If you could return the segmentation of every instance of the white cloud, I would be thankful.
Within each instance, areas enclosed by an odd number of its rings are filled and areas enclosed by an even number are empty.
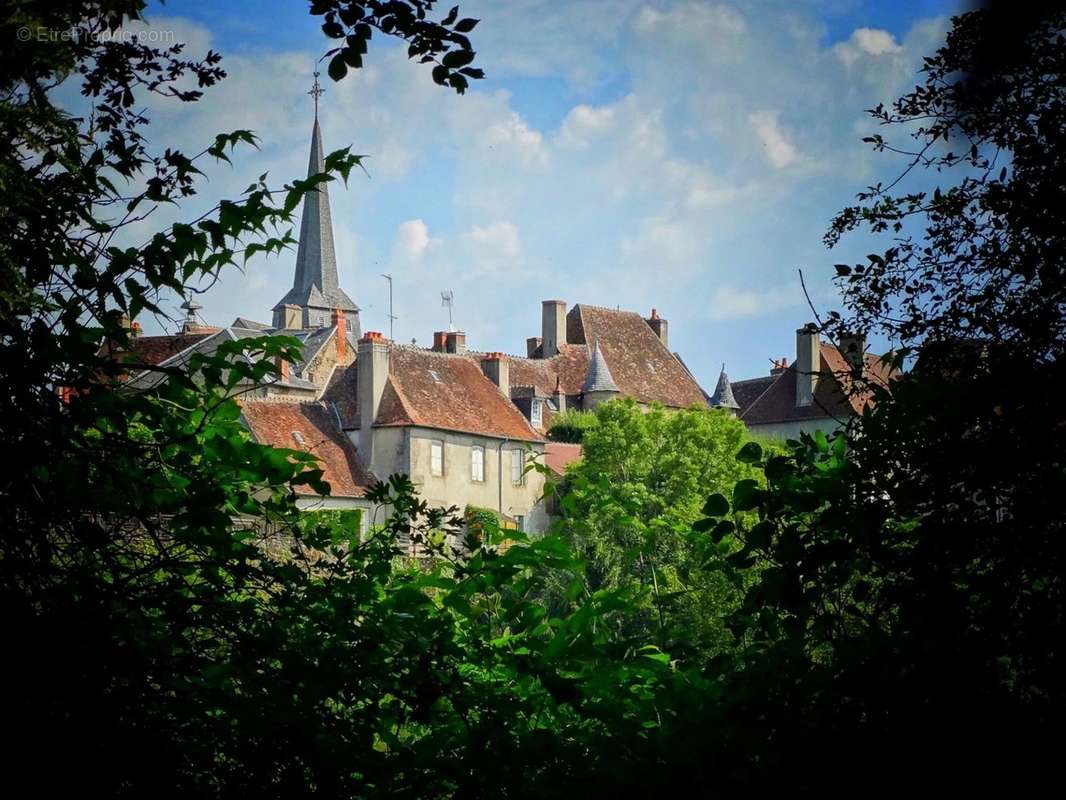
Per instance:
[[[880,29],[863,27],[854,30],[848,41],[837,43],[833,49],[839,59],[849,67],[865,55],[875,57],[899,54],[903,49],[890,32]]]
[[[475,224],[461,236],[467,249],[469,267],[468,276],[487,273],[499,275],[509,274],[516,275],[522,271],[522,247],[518,227],[511,220],[498,220],[483,226]]]
[[[394,246],[394,254],[403,261],[409,263],[416,263],[422,260],[428,249],[440,241],[430,237],[428,227],[422,219],[413,219],[401,223],[397,230]]]
[[[772,165],[778,168],[786,167],[795,162],[798,156],[797,151],[786,133],[779,125],[777,111],[766,110],[751,113],[748,119],[751,126],[766,152],[766,156]]]
[[[511,155],[524,166],[544,166],[548,160],[542,134],[538,131],[531,129],[518,113],[511,112],[503,118],[488,125],[480,137],[481,145],[489,149],[500,149],[502,155]]]
[[[768,315],[799,304],[799,299],[794,288],[787,286],[777,286],[761,290],[740,288],[729,285],[717,287],[712,294],[707,314],[712,320],[721,321]]]

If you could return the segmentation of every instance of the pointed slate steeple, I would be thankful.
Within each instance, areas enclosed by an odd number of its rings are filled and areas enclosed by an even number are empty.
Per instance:
[[[360,332],[358,316],[359,308],[340,287],[334,245],[327,184],[322,183],[304,195],[299,241],[293,286],[274,308],[274,326],[280,328],[313,328],[331,325],[332,311],[339,309],[347,314],[349,331],[358,338]],[[317,100],[321,90],[318,85],[316,72],[315,88],[310,93],[315,97],[316,113],[313,127],[307,177],[324,172],[324,153],[321,130],[317,116]]]
[[[710,399],[709,404],[713,407],[726,408],[735,411],[739,409],[739,405],[735,400],[730,382],[728,376],[725,371],[724,363],[714,392]]]
[[[591,358],[585,382],[582,390],[586,394],[598,392],[608,392],[619,393],[620,391],[611,374],[598,342],[597,342]]]

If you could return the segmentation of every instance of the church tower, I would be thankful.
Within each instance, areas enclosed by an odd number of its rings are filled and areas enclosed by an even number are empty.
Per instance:
[[[360,338],[359,308],[340,287],[334,246],[327,184],[322,183],[304,195],[302,216],[293,286],[273,308],[273,328],[286,330],[307,329],[331,326],[335,309],[341,311],[346,318],[348,332],[356,339]],[[321,130],[318,119],[318,98],[322,93],[316,71],[314,86],[310,92],[315,101],[315,112],[307,177],[324,172],[324,155]]]

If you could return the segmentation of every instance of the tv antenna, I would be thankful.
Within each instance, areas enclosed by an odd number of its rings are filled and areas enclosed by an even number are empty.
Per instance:
[[[389,289],[389,311],[387,318],[389,321],[389,336],[390,342],[394,340],[394,333],[393,328],[396,317],[393,313],[393,279],[391,275],[392,274],[382,273],[382,276],[388,281]]]
[[[442,305],[443,306],[448,308],[449,324],[449,331],[454,331],[453,316],[454,294],[452,290],[441,291]]]

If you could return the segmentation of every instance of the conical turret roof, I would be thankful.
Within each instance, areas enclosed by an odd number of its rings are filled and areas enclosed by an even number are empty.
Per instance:
[[[739,406],[734,397],[730,381],[725,371],[725,365],[723,364],[717,384],[713,394],[710,400],[710,406],[715,407],[729,408],[736,410]]]
[[[611,374],[598,342],[597,342],[591,357],[585,382],[583,386],[583,392],[587,393],[594,392],[612,392],[619,393],[620,391]]]

